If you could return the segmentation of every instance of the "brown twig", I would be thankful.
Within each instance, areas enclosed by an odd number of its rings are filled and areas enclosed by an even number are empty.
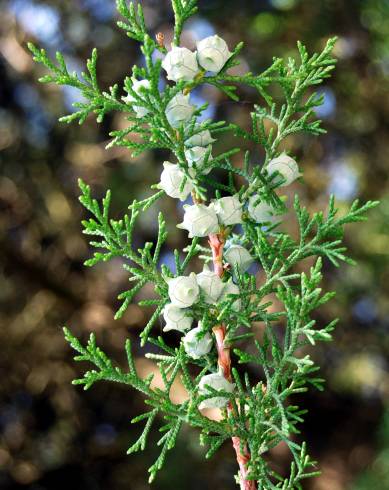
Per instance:
[[[209,244],[211,248],[212,252],[214,271],[220,277],[222,277],[224,273],[222,257],[223,257],[223,253],[224,241],[220,234],[209,234]]]
[[[232,381],[231,370],[231,363],[230,348],[225,343],[226,330],[225,325],[221,324],[213,327],[213,332],[215,336],[218,355],[218,365],[225,378],[230,382]],[[233,436],[232,441],[240,471],[239,476],[241,490],[257,490],[256,482],[252,480],[247,480],[248,472],[247,466],[250,459],[250,453],[246,444],[242,444],[239,437]],[[224,275],[223,260],[223,256],[224,238],[222,234],[209,234],[209,243],[212,253],[214,270],[220,278]],[[230,402],[227,408],[229,414],[233,412],[233,408]]]

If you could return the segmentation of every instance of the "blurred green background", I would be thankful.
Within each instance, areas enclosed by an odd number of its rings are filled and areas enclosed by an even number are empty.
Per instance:
[[[60,328],[65,324],[84,339],[94,329],[101,344],[119,363],[124,362],[122,347],[126,336],[136,336],[150,313],[132,304],[122,321],[113,321],[113,313],[118,306],[117,293],[125,287],[128,280],[119,260],[88,270],[82,264],[89,254],[79,221],[85,216],[78,202],[77,177],[81,177],[92,185],[97,198],[109,187],[113,190],[114,213],[123,212],[131,201],[148,193],[148,185],[157,181],[163,159],[169,156],[162,152],[148,153],[134,159],[123,149],[104,150],[110,130],[124,125],[123,115],[112,115],[99,125],[91,118],[81,127],[60,125],[57,120],[79,96],[72,89],[38,85],[36,79],[44,72],[31,61],[25,42],[32,40],[51,52],[62,50],[73,69],[80,71],[93,46],[99,47],[100,84],[105,88],[129,74],[131,65],[141,62],[137,45],[115,27],[116,11],[112,0],[3,0],[0,4],[0,325],[0,489],[148,490],[146,471],[157,455],[152,443],[144,454],[126,457],[125,452],[141,428],[130,424],[130,419],[143,408],[142,398],[120,386],[102,384],[85,393],[69,384],[82,367],[75,365]],[[309,409],[303,429],[311,451],[320,464],[322,476],[305,484],[308,490],[389,490],[388,340],[389,318],[389,92],[389,1],[383,0],[202,0],[199,14],[189,22],[183,41],[191,48],[195,40],[217,32],[232,46],[242,39],[246,45],[241,59],[243,68],[259,72],[269,64],[272,56],[296,55],[295,43],[300,38],[311,51],[320,49],[328,36],[339,35],[336,52],[339,62],[334,77],[319,89],[325,93],[325,104],[317,111],[329,133],[317,139],[300,137],[288,139],[287,148],[300,158],[306,185],[294,186],[312,211],[324,207],[330,192],[336,195],[340,209],[354,198],[383,200],[381,206],[369,215],[368,222],[348,229],[346,243],[359,266],[336,269],[326,264],[325,288],[338,290],[337,298],[319,312],[317,319],[323,323],[338,315],[341,319],[334,342],[311,350],[328,382],[325,393],[310,392],[297,401]],[[204,461],[196,432],[186,428],[153,489],[234,489],[236,466],[231,447],[226,444],[212,461]],[[255,93],[241,90],[242,105],[235,106],[208,87],[194,94],[198,101],[211,100],[208,115],[247,124]],[[167,0],[142,0],[151,32],[163,31],[169,39],[173,16]],[[156,215],[149,211],[138,229],[140,242],[154,237]],[[172,249],[185,243],[185,237],[172,226],[164,258],[169,264]],[[280,446],[269,455],[281,471],[288,466],[288,453]],[[138,369],[146,373],[154,368],[139,353]],[[179,214],[172,199],[162,201],[163,211]],[[218,144],[229,147],[228,138]]]

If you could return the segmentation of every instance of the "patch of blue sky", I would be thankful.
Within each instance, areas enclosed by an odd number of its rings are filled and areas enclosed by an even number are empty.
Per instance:
[[[159,261],[159,267],[164,264],[174,275],[176,272],[176,267],[174,253],[170,251],[166,251],[161,253]]]
[[[197,16],[191,18],[186,25],[186,31],[191,34],[194,40],[197,41],[213,35],[215,34],[215,29],[213,25],[209,21]]]
[[[190,102],[196,106],[199,107],[208,102],[208,106],[203,110],[201,114],[198,118],[199,123],[208,119],[213,119],[216,113],[216,105],[202,96],[202,87],[198,87],[191,92]]]
[[[48,142],[48,134],[50,129],[54,123],[53,117],[45,110],[38,92],[32,85],[23,82],[15,85],[14,90],[14,101],[24,110],[26,127],[25,132],[25,136],[29,143],[36,147],[41,148],[46,146]]]
[[[335,114],[337,106],[336,98],[334,92],[328,87],[323,87],[317,91],[319,95],[324,95],[324,100],[323,104],[315,109],[317,116],[322,119],[327,119],[331,117]]]
[[[25,31],[47,46],[57,47],[61,45],[62,41],[62,36],[60,30],[60,17],[56,8],[52,6],[34,2],[31,0],[9,0],[9,6],[10,10],[15,16],[17,20]]]
[[[108,21],[112,19],[116,12],[115,2],[111,1],[103,0],[81,0],[81,7],[86,10],[94,17],[98,20],[102,22]]]
[[[354,198],[358,192],[358,177],[356,171],[347,163],[341,160],[333,163],[329,168],[330,181],[328,187],[328,192],[335,195],[336,198],[344,201],[348,201]]]

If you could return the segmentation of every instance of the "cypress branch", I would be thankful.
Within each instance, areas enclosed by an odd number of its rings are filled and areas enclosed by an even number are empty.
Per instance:
[[[333,196],[329,198],[328,209],[310,214],[296,194],[292,205],[282,196],[282,188],[300,177],[300,166],[293,157],[282,152],[285,140],[296,132],[317,136],[326,131],[314,112],[323,102],[323,96],[315,92],[317,86],[330,76],[337,62],[331,54],[337,38],[330,38],[321,52],[310,54],[302,43],[298,43],[299,60],[274,58],[270,67],[259,74],[232,75],[228,70],[239,63],[242,42],[230,51],[224,40],[216,36],[200,41],[197,54],[180,48],[180,40],[186,22],[197,10],[197,0],[171,0],[174,17],[173,57],[166,47],[161,33],[151,40],[140,3],[117,0],[117,8],[123,19],[118,22],[129,38],[138,42],[145,61],[142,67],[133,66],[131,77],[105,91],[99,87],[97,73],[97,51],[93,50],[84,74],[70,73],[64,56],[59,52],[53,61],[45,51],[29,44],[34,60],[44,66],[48,73],[39,81],[75,87],[86,101],[75,104],[78,111],[60,118],[62,122],[83,122],[93,113],[100,123],[108,112],[121,111],[127,122],[127,128],[112,132],[110,146],[126,146],[134,156],[153,149],[170,150],[172,162],[166,162],[159,182],[152,186],[154,192],[141,201],[133,201],[120,219],[112,219],[110,212],[111,200],[115,198],[109,190],[100,202],[93,198],[90,186],[80,180],[80,202],[90,215],[82,224],[91,246],[97,249],[85,265],[90,266],[118,257],[122,258],[132,287],[118,295],[122,303],[114,318],[120,318],[147,284],[153,284],[155,297],[138,301],[139,306],[154,306],[154,311],[140,335],[141,346],[151,344],[154,349],[145,356],[157,365],[164,388],[152,388],[152,375],[144,379],[138,376],[129,338],[125,345],[129,369],[120,368],[98,347],[94,334],[83,344],[65,327],[65,339],[76,352],[75,360],[88,363],[92,368],[73,383],[88,389],[100,380],[122,383],[142,393],[148,409],[131,422],[144,422],[143,432],[127,453],[144,450],[151,430],[157,419],[163,420],[159,442],[160,454],[149,470],[151,483],[162,468],[169,451],[173,449],[183,424],[188,424],[200,431],[200,443],[207,446],[206,458],[210,458],[226,440],[232,439],[239,467],[238,480],[242,489],[300,489],[302,480],[317,475],[316,464],[308,455],[305,442],[297,443],[294,437],[304,419],[305,409],[293,405],[293,395],[307,391],[309,385],[321,390],[325,381],[318,376],[318,367],[303,349],[308,345],[331,341],[337,318],[321,327],[313,316],[317,309],[333,299],[335,293],[321,290],[323,260],[338,266],[343,262],[353,264],[343,243],[344,227],[349,224],[363,221],[378,202],[355,203],[340,217]],[[187,247],[174,251],[175,271],[160,263],[162,250],[168,238],[167,217],[158,214],[158,232],[154,241],[134,246],[138,217],[167,196],[184,201],[192,196],[181,227],[189,233]],[[191,91],[209,83],[238,104],[237,86],[244,85],[255,89],[258,101],[252,108],[250,130],[225,121],[199,120],[208,104],[198,107],[191,104]],[[235,146],[215,156],[212,145],[218,136],[231,131],[239,138],[263,149],[265,158],[258,165],[256,153]],[[288,476],[277,475],[268,462],[267,453],[282,441],[288,447],[293,461]],[[183,336],[179,347],[171,347],[164,335],[155,335],[154,328],[163,314],[166,330],[178,330]],[[284,230],[285,214],[293,209],[297,221],[297,238]],[[180,404],[171,402],[175,383],[182,383],[188,398]],[[252,380],[245,368],[247,364],[257,365],[263,373],[262,380]],[[205,407],[221,408],[221,421],[212,420],[201,410]],[[315,259],[309,271],[302,272],[294,267],[307,258]],[[256,262],[262,271],[260,285],[250,271],[251,262]],[[263,322],[262,341],[255,340],[255,322]],[[190,274],[196,260],[206,265],[202,273]],[[238,372],[232,364],[231,351],[244,370]],[[226,176],[223,184],[215,175],[215,168]],[[166,71],[169,81],[161,88],[160,81]],[[274,326],[282,324],[282,335],[276,335]],[[283,97],[273,97],[275,86]],[[276,295],[277,305],[268,297]],[[239,156],[243,165],[234,164]],[[214,273],[207,267],[213,263]]]

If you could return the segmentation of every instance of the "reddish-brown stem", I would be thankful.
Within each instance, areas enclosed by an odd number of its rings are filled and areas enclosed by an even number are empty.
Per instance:
[[[209,234],[209,244],[211,248],[212,254],[213,259],[214,271],[220,277],[222,277],[224,273],[223,264],[223,259],[222,261],[223,253],[224,241],[219,234]]]
[[[239,477],[241,490],[257,490],[256,482],[252,480],[247,480],[248,471],[247,466],[250,459],[250,453],[246,444],[241,444],[240,437],[234,436],[232,442],[236,455],[237,461],[239,465]],[[213,327],[213,332],[215,336],[218,355],[218,363],[220,370],[228,381],[232,381],[231,372],[231,363],[230,348],[225,343],[226,330],[225,325],[221,324]],[[214,270],[221,278],[224,275],[223,260],[224,237],[219,234],[209,234],[209,244],[212,251]],[[227,408],[229,414],[233,412],[233,408],[230,403]]]
[[[257,486],[255,480],[247,480],[248,471],[247,469],[247,465],[250,459],[250,454],[246,445],[243,446],[241,451],[241,442],[239,437],[232,437],[232,443],[236,453],[236,455],[240,470],[239,474],[241,490],[257,490]]]

